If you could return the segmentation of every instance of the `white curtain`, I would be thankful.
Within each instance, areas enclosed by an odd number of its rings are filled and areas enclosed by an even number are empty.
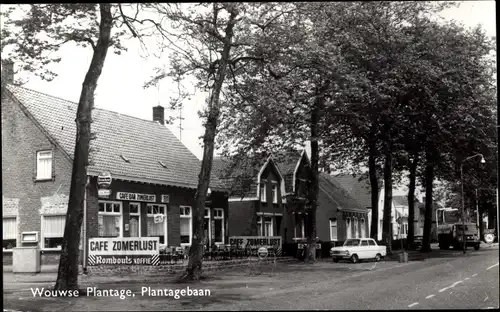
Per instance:
[[[16,218],[3,218],[3,240],[14,239],[16,239],[17,233],[17,229]]]
[[[43,237],[63,237],[64,235],[64,231],[66,218],[65,214],[60,216],[44,216],[43,227],[42,229]]]
[[[99,218],[99,236],[104,237],[117,237],[120,235],[120,231],[119,224],[120,218],[119,216],[109,215],[99,215],[98,220]]]
[[[38,154],[37,175],[37,179],[48,179],[52,177],[52,153],[53,152],[50,151],[46,152],[39,152]]]

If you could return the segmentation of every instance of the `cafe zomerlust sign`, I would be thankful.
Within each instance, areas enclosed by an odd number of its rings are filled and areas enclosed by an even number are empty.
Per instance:
[[[124,237],[120,238],[89,238],[89,248],[88,263],[90,266],[105,265],[159,265],[159,237]]]
[[[148,202],[156,202],[156,195],[150,194],[131,193],[125,192],[117,192],[116,197],[116,199],[121,200],[139,201]]]

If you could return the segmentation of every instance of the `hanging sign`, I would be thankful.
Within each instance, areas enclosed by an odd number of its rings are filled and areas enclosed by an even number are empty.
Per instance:
[[[108,188],[110,187],[112,182],[112,178],[110,172],[102,172],[97,178],[97,183],[99,188]]]

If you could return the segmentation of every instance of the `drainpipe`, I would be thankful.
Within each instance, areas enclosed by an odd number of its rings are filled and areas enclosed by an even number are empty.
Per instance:
[[[83,218],[83,263],[82,265],[84,274],[87,274],[87,188],[90,182],[90,179],[88,175],[87,177],[87,181],[85,187],[84,197],[83,210],[84,215]]]

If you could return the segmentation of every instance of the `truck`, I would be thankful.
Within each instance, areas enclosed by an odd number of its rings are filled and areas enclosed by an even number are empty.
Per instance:
[[[465,224],[465,240],[466,246],[473,246],[476,251],[480,248],[480,239],[479,228],[476,223],[465,220],[464,225],[463,223],[458,209],[454,208],[440,208],[436,210],[436,215],[437,229],[439,248],[445,250],[452,246],[456,249],[463,249],[464,226]]]

